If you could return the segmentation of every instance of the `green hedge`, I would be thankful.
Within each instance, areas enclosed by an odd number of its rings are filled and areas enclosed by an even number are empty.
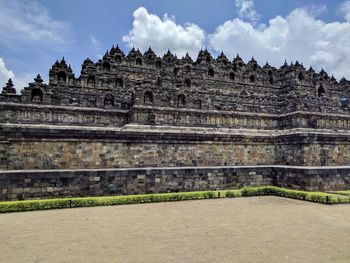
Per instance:
[[[206,199],[215,198],[231,198],[245,196],[260,196],[271,195],[322,203],[327,204],[346,203],[350,203],[350,192],[349,196],[319,192],[312,192],[293,190],[270,186],[256,188],[246,187],[236,190],[205,191],[174,193],[156,194],[136,195],[118,196],[96,197],[70,198],[35,200],[0,202],[0,213],[51,209],[81,207],[115,205],[143,203],[164,202],[188,200]]]
[[[320,203],[327,204],[350,203],[350,196],[343,196],[339,194],[335,194],[320,192],[312,192],[282,188],[272,186],[263,187],[257,188],[246,187],[242,189],[242,196],[254,196],[271,195],[289,198],[302,200]]]
[[[350,190],[345,190],[341,191],[337,191],[333,193],[336,194],[348,196],[350,197]]]
[[[0,213],[9,212],[27,211],[34,210],[57,209],[62,208],[68,208],[70,207],[71,199],[45,199],[43,200],[34,200],[18,201],[4,202],[0,202]]]
[[[225,191],[201,191],[199,192],[168,193],[162,194],[129,195],[123,196],[111,196],[93,197],[71,198],[49,199],[32,200],[20,201],[0,202],[0,213],[9,212],[52,209],[67,208],[78,207],[101,206],[111,205],[134,204],[141,203],[164,202],[188,200],[207,199],[214,198],[225,197]]]

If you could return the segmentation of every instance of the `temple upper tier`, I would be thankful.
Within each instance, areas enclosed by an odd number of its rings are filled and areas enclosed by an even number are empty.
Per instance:
[[[61,107],[70,106],[88,108],[116,110],[130,110],[135,106],[211,111],[240,112],[280,114],[298,111],[349,114],[350,81],[343,79],[338,82],[333,76],[329,76],[323,69],[318,73],[311,68],[307,69],[298,61],[290,64],[286,63],[279,68],[272,67],[267,63],[261,67],[253,57],[247,64],[238,55],[231,62],[222,52],[216,59],[206,50],[201,50],[195,62],[188,54],[183,58],[178,58],[169,51],[162,58],[157,56],[150,47],[143,55],[138,49],[131,49],[127,56],[118,46],[114,47],[95,63],[88,58],[83,62],[80,76],[76,77],[72,69],[64,59],[55,62],[49,72],[49,83],[45,84],[39,74],[19,95],[10,79],[0,95],[0,101],[12,103],[50,105]]]

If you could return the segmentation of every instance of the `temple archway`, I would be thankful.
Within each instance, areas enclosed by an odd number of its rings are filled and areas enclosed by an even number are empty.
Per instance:
[[[150,91],[146,91],[144,94],[144,103],[147,104],[153,104],[154,99],[153,97],[153,93]]]
[[[184,94],[180,94],[179,96],[178,94],[178,107],[186,107],[186,96]]]
[[[43,98],[43,94],[41,90],[39,89],[33,89],[31,93],[31,102],[36,103],[42,103]]]

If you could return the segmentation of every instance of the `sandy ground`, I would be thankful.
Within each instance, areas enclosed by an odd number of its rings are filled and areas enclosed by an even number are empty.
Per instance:
[[[6,214],[0,214],[0,262],[170,262],[294,262],[318,262],[350,262],[350,205],[329,206],[275,197],[255,197],[249,198],[192,201],[89,208],[68,209]]]

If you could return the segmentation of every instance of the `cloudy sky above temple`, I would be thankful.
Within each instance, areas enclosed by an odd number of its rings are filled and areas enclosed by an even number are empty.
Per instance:
[[[246,62],[253,56],[262,65],[267,61],[274,66],[278,67],[282,65],[285,59],[289,62],[299,60],[306,67],[312,66],[317,70],[325,69],[339,79],[344,76],[350,79],[350,0],[222,0],[214,1],[192,0],[175,0],[171,1],[157,0],[148,1],[144,0],[62,0],[58,1],[44,0],[33,1],[25,0],[0,0],[0,83],[2,87],[10,76],[19,90],[40,73],[47,82],[49,69],[54,62],[64,56],[67,63],[71,64],[77,78],[80,74],[81,63],[88,57],[96,62],[113,45],[119,44],[126,54],[134,46],[144,52],[150,46],[160,57],[169,49],[180,57],[187,52],[195,59],[199,50],[206,48],[215,56],[223,51],[231,60],[238,52]]]

